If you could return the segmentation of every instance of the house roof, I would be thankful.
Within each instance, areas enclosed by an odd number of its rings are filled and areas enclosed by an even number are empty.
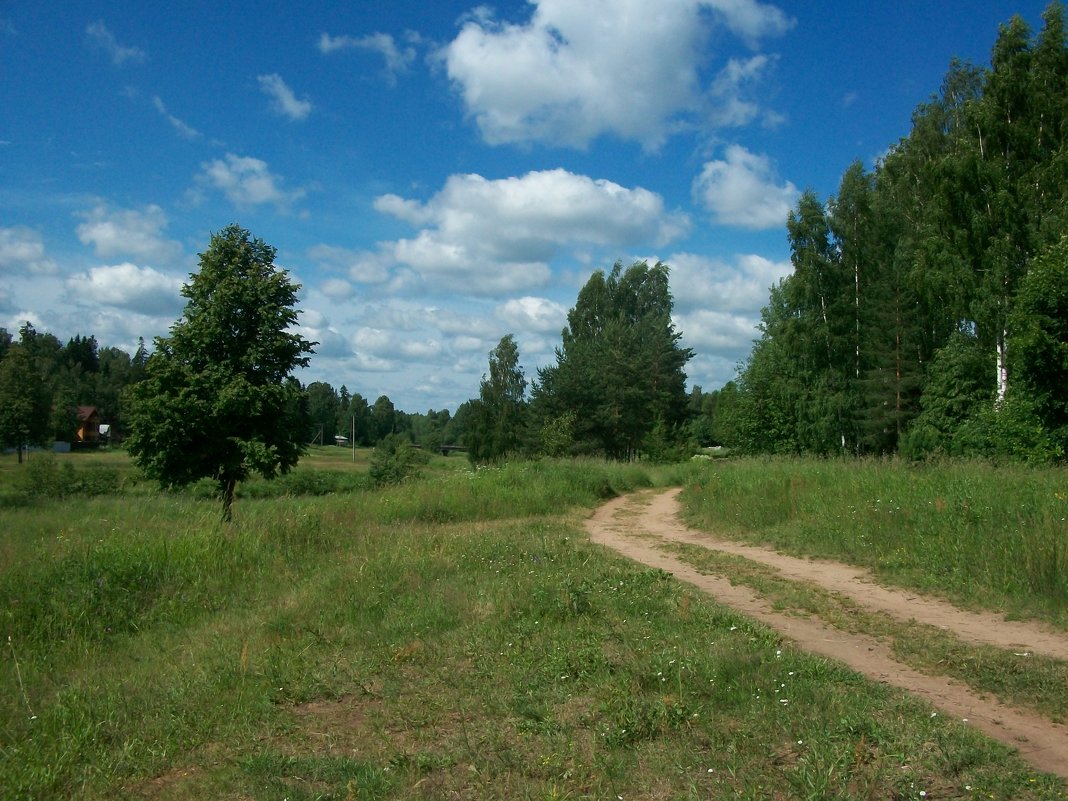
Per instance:
[[[77,419],[80,421],[88,421],[94,417],[99,417],[99,412],[96,406],[77,406]]]

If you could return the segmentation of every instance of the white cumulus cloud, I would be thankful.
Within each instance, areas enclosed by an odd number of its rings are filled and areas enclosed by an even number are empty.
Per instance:
[[[347,281],[340,279],[326,279],[320,284],[319,289],[323,294],[332,299],[337,300],[346,300],[354,294],[354,290],[351,284]]]
[[[321,244],[308,249],[308,256],[324,268],[345,272],[352,280],[366,284],[379,284],[389,279],[389,270],[381,255],[367,251],[358,251],[331,245]]]
[[[203,135],[197,130],[179,118],[171,114],[162,100],[159,96],[154,96],[152,100],[153,106],[158,112],[172,127],[183,138],[192,141],[201,139]]]
[[[140,267],[129,262],[116,265],[93,267],[86,273],[73,276],[67,280],[67,288],[78,298],[106,306],[123,309],[150,316],[168,316],[179,312],[182,305],[180,294],[182,279],[162,273],[150,267]]]
[[[168,222],[164,211],[157,205],[149,205],[141,209],[111,209],[105,204],[99,204],[92,209],[80,215],[85,220],[75,228],[78,238],[84,245],[91,245],[97,255],[106,258],[122,255],[142,261],[168,262],[180,256],[183,249],[178,242],[166,238],[163,234]]]
[[[567,309],[560,304],[545,298],[527,296],[510,299],[496,310],[497,317],[515,331],[536,332],[558,335],[566,325]]]
[[[323,55],[351,49],[373,52],[381,55],[384,61],[386,79],[391,85],[395,85],[398,77],[409,70],[417,55],[414,45],[420,42],[418,34],[409,31],[406,35],[406,44],[400,46],[391,34],[379,32],[358,37],[345,35],[339,36],[332,36],[324,32],[319,39],[318,48]]]
[[[677,329],[683,333],[683,344],[702,353],[726,357],[736,361],[745,358],[759,334],[757,328],[759,318],[742,314],[708,310],[697,310],[689,313],[677,315],[674,319]]]
[[[392,259],[417,271],[426,281],[475,294],[493,294],[543,286],[550,277],[548,262],[569,247],[602,246],[616,249],[648,241],[666,243],[688,231],[689,220],[683,213],[667,211],[660,195],[642,188],[630,188],[557,169],[492,181],[476,174],[452,175],[441,190],[424,204],[387,194],[376,199],[375,209],[423,228],[413,237],[382,245]]]
[[[54,261],[45,255],[45,248],[41,235],[35,230],[20,226],[6,228],[0,226],[0,270],[15,272],[22,271],[37,275],[46,275],[58,273],[58,267]]]
[[[706,0],[705,4],[721,15],[727,26],[733,33],[745,39],[754,47],[763,37],[783,35],[794,26],[795,21],[778,8],[772,5],[751,0]]]
[[[762,37],[781,34],[793,23],[777,7],[752,0],[603,0],[579,3],[569,0],[529,0],[534,8],[529,22],[518,24],[496,21],[488,11],[475,15],[440,53],[447,73],[488,143],[539,141],[582,148],[603,133],[638,141],[650,150],[659,147],[682,119],[690,118],[703,105],[701,69],[710,57],[704,50],[714,24],[722,25],[754,47]]]
[[[147,54],[141,48],[121,45],[113,34],[107,27],[103,21],[97,21],[89,25],[86,29],[86,35],[93,46],[106,52],[117,67],[127,62],[140,63],[147,60]]]
[[[671,268],[670,281],[676,308],[684,311],[697,309],[754,314],[768,302],[770,288],[793,271],[790,261],[776,262],[755,254],[737,255],[732,263],[689,253],[679,253],[671,256],[668,262]]]
[[[783,226],[792,207],[801,193],[791,181],[780,183],[768,156],[751,153],[743,146],[733,145],[727,148],[725,160],[714,160],[706,163],[701,173],[694,181],[693,192],[697,200],[711,210],[713,222],[756,230]]]
[[[298,99],[292,90],[279,74],[265,74],[257,77],[262,92],[271,99],[271,107],[275,112],[292,120],[297,121],[305,119],[310,113],[313,107],[312,103],[306,99]]]
[[[239,206],[252,206],[267,203],[272,203],[283,206],[304,196],[303,190],[287,191],[282,188],[283,179],[271,172],[266,162],[252,157],[244,157],[229,153],[224,158],[203,163],[199,181],[223,192],[232,203]]]

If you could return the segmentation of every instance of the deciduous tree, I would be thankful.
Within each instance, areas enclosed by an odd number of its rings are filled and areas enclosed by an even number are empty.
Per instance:
[[[29,356],[21,345],[15,343],[8,346],[0,363],[0,444],[17,448],[18,462],[22,462],[24,446],[32,444],[43,444],[49,433],[49,411],[50,397],[36,372]]]
[[[223,519],[229,521],[236,483],[255,472],[269,479],[294,467],[305,446],[305,431],[300,423],[300,385],[290,374],[297,366],[306,366],[314,345],[291,330],[298,318],[296,306],[298,286],[274,263],[275,249],[235,224],[212,236],[208,247],[200,256],[200,269],[181,290],[188,301],[182,317],[171,328],[169,337],[156,339],[155,351],[146,364],[146,378],[131,388],[129,451],[147,474],[164,485],[184,485],[209,476],[217,481],[223,497]]]
[[[520,450],[526,425],[526,403],[525,398],[527,382],[519,362],[518,348],[512,334],[507,334],[489,355],[489,373],[481,380],[479,400],[473,402],[467,434],[468,454],[471,461],[476,463],[500,460]]]
[[[675,330],[671,317],[673,302],[669,289],[669,267],[659,262],[652,267],[640,261],[625,270],[618,262],[608,274],[598,270],[581,290],[562,336],[562,347],[556,350],[557,363],[539,371],[539,380],[533,395],[539,423],[566,419],[570,412],[575,450],[602,453],[610,458],[631,459],[639,453],[647,436],[658,426],[657,445],[662,448],[664,438],[682,438],[688,403],[684,368],[693,352],[678,345],[682,334]]]

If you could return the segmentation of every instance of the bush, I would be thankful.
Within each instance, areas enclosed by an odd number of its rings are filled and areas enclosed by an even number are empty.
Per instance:
[[[113,468],[97,466],[78,470],[69,462],[65,461],[61,464],[51,455],[46,455],[29,460],[21,471],[16,483],[21,493],[26,496],[45,498],[63,498],[75,495],[95,496],[117,492],[120,486],[119,473]]]
[[[407,439],[392,433],[377,444],[370,459],[370,475],[375,485],[379,486],[402,483],[408,478],[418,474],[419,468],[429,462],[429,455],[414,447]]]

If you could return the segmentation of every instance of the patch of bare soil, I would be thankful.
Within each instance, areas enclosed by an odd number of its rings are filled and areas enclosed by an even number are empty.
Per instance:
[[[805,560],[781,554],[771,549],[726,542],[684,526],[678,519],[678,489],[654,495],[648,493],[617,498],[601,507],[585,524],[591,539],[643,564],[663,570],[713,596],[716,600],[772,627],[804,649],[841,662],[864,675],[921,696],[948,715],[965,720],[989,736],[1018,749],[1022,757],[1039,770],[1068,778],[1068,729],[1035,714],[983,696],[961,683],[944,677],[926,675],[894,659],[888,647],[872,637],[844,632],[816,620],[778,612],[755,592],[721,577],[705,575],[658,547],[658,542],[684,543],[739,556],[777,569],[785,579],[811,582],[849,598],[862,607],[905,621],[915,621],[941,628],[967,643],[992,645],[1019,653],[1028,652],[1068,660],[1068,636],[1035,624],[1007,621],[995,615],[966,612],[945,602],[877,585],[867,571],[827,560]]]

